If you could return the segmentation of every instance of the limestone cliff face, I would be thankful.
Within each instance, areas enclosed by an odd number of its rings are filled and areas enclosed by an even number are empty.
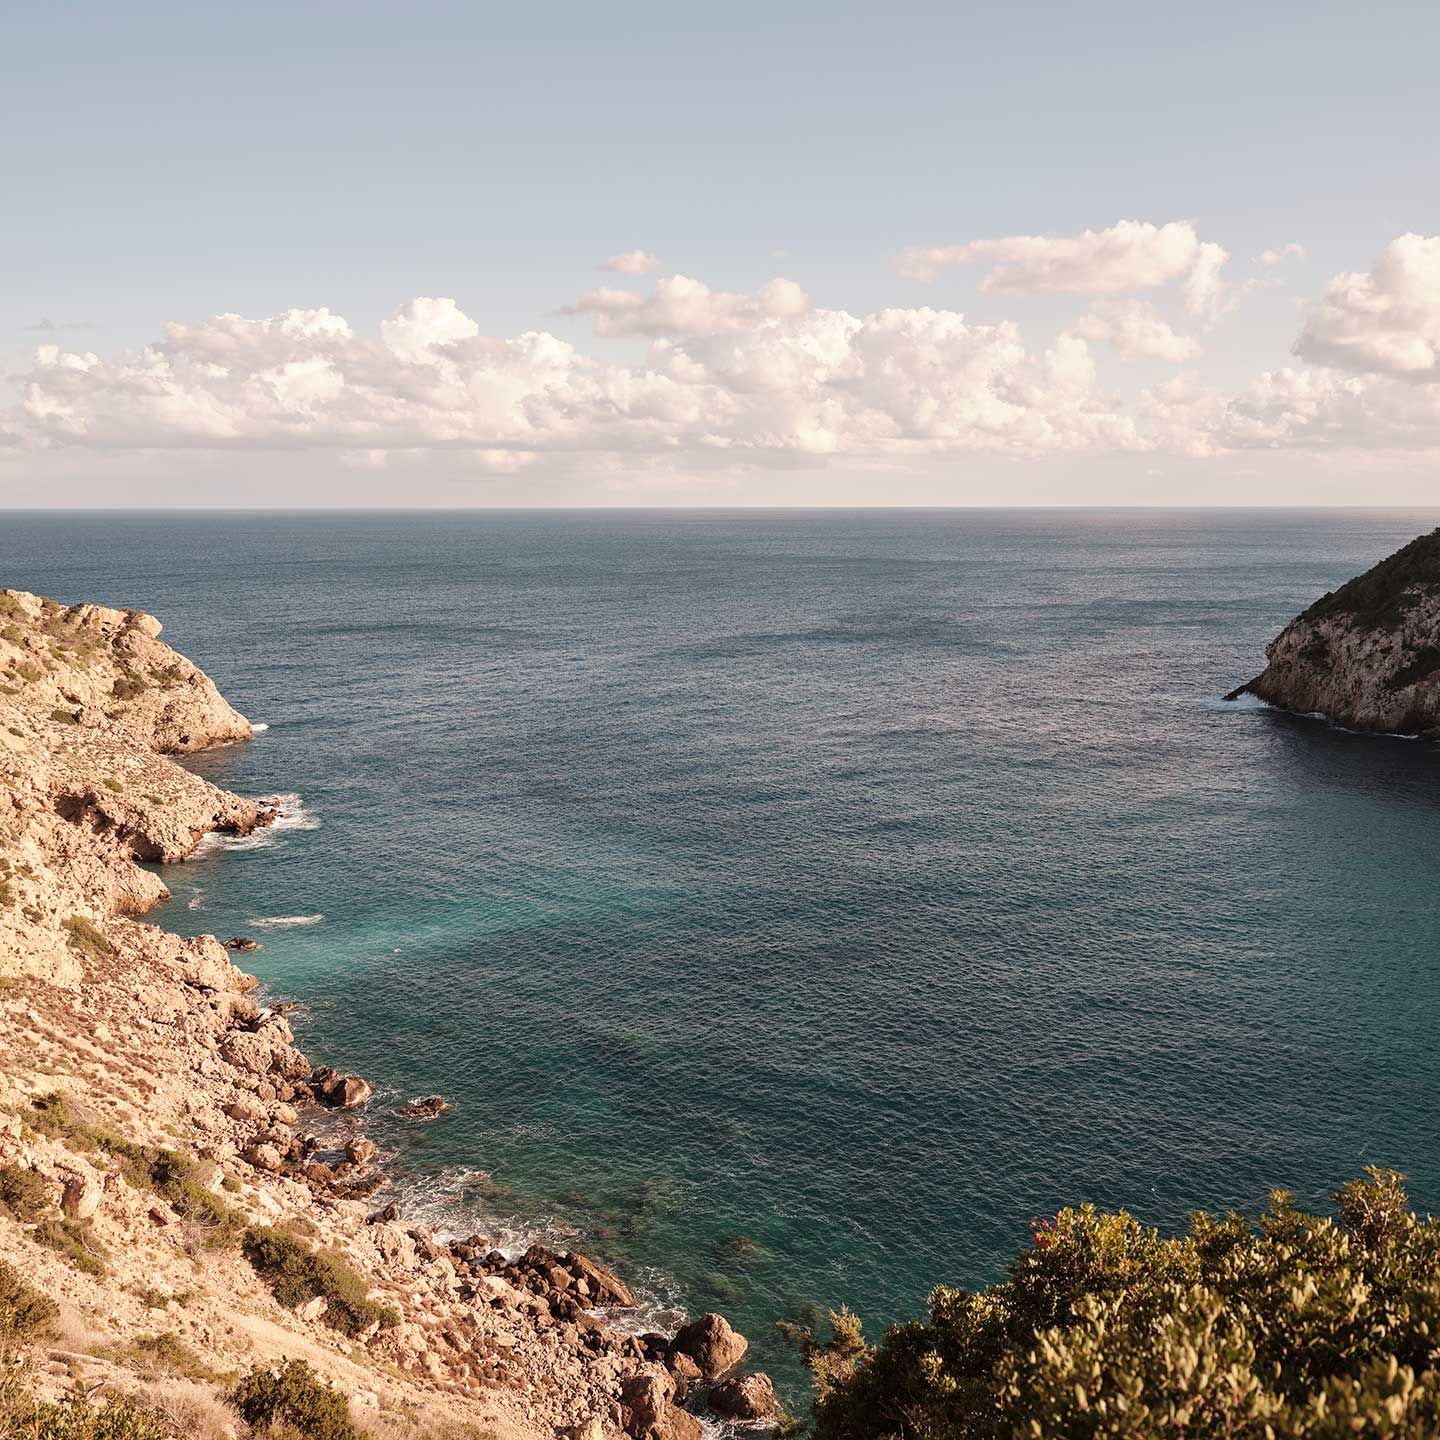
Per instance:
[[[0,590],[0,683],[21,707],[34,713],[66,712],[70,719],[61,723],[121,732],[159,753],[184,753],[252,737],[251,724],[225,701],[209,677],[159,639],[161,623],[148,614],[87,604],[66,607],[23,591]]]
[[[1248,693],[1286,710],[1321,714],[1351,729],[1440,738],[1440,533],[1439,529],[1415,540],[1362,575],[1315,602],[1284,629],[1268,647],[1266,670],[1231,696]]]

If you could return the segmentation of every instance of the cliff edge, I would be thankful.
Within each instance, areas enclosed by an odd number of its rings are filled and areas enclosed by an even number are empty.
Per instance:
[[[1226,697],[1233,700],[1247,693],[1288,711],[1322,715],[1349,729],[1440,738],[1440,531],[1421,536],[1337,590],[1322,597],[1286,626],[1266,649],[1268,664],[1262,673]]]
[[[734,1373],[747,1345],[720,1316],[705,1316],[671,1335],[640,1334],[635,1296],[614,1273],[584,1255],[537,1245],[509,1254],[483,1233],[453,1239],[408,1222],[390,1196],[385,1158],[363,1131],[375,1098],[364,1079],[310,1063],[285,1016],[213,936],[176,937],[138,918],[169,892],[139,861],[183,861],[212,830],[245,833],[274,819],[274,810],[219,789],[165,757],[250,738],[252,729],[202,672],[159,640],[160,624],[148,615],[0,590],[0,1356],[0,1433],[90,1435],[77,1415],[101,1424],[93,1396],[140,1408],[144,1423],[103,1433],[192,1440],[247,1440],[276,1424],[305,1440],[554,1440],[702,1440],[696,1409],[755,1424],[774,1417],[774,1393],[766,1376]]]

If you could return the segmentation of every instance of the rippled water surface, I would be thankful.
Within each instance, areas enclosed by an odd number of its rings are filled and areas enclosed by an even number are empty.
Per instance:
[[[247,959],[274,991],[304,1001],[306,1048],[371,1076],[383,1102],[439,1090],[457,1107],[428,1128],[375,1118],[374,1130],[445,1215],[570,1223],[647,1285],[656,1302],[725,1309],[783,1369],[767,1325],[808,1305],[847,1303],[878,1323],[917,1310],[934,1281],[990,1282],[1040,1213],[1086,1198],[1174,1226],[1194,1207],[1256,1206],[1274,1185],[1316,1201],[1369,1161],[1405,1168],[1422,1205],[1440,1205],[1437,751],[1217,700],[1260,667],[1264,644],[1292,613],[1440,518],[1397,513],[947,512],[2,517],[3,583],[147,609],[265,732],[254,743],[196,759],[195,767],[231,789],[296,796],[289,825],[166,872],[176,899],[156,916],[177,930],[253,934],[265,947]]]

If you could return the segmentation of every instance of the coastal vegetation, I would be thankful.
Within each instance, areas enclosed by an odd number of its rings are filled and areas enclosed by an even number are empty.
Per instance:
[[[237,1386],[232,1399],[237,1410],[256,1434],[272,1431],[299,1435],[304,1440],[357,1440],[361,1433],[352,1420],[344,1397],[317,1377],[304,1360],[288,1360],[276,1368],[257,1366]]]
[[[280,1303],[293,1309],[318,1298],[325,1302],[320,1318],[342,1333],[351,1336],[394,1319],[380,1305],[368,1298],[365,1281],[338,1255],[314,1249],[290,1228],[278,1227],[256,1227],[245,1233],[244,1253]]]
[[[1033,1242],[1016,1258],[1007,1281],[975,1294],[942,1286],[932,1293],[928,1317],[894,1327],[872,1348],[853,1315],[834,1314],[830,1338],[801,1335],[816,1380],[815,1440],[952,1440],[1007,1437],[1213,1436],[1308,1440],[1359,1434],[1416,1437],[1440,1434],[1440,1221],[1414,1215],[1398,1172],[1373,1168],[1336,1194],[1337,1217],[1306,1213],[1284,1192],[1275,1192],[1259,1219],[1197,1214],[1187,1235],[1166,1239],[1125,1212],[1106,1215],[1087,1205],[1032,1224]]]

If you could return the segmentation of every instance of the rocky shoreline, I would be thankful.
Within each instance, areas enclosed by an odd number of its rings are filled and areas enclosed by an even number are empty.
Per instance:
[[[1266,649],[1267,668],[1225,697],[1232,701],[1248,694],[1280,709],[1328,718],[1346,729],[1440,739],[1440,529],[1416,539],[1336,591],[1323,596],[1287,625]]]
[[[607,1318],[637,1303],[623,1280],[591,1257],[537,1245],[509,1257],[480,1235],[444,1242],[383,1201],[389,1180],[362,1125],[372,1089],[362,1077],[310,1064],[281,1006],[260,1003],[257,978],[238,968],[215,937],[179,938],[137,918],[169,894],[161,879],[136,861],[183,861],[211,831],[243,834],[275,820],[275,812],[217,788],[165,757],[249,739],[254,731],[198,669],[163,643],[152,616],[91,605],[65,607],[20,591],[0,591],[0,1155],[0,1257],[59,1305],[61,1336],[37,1372],[51,1393],[94,1383],[179,1411],[173,1429],[222,1436],[244,1433],[218,1377],[299,1356],[343,1394],[362,1429],[403,1437],[483,1427],[500,1439],[568,1434],[591,1440],[700,1440],[698,1411],[761,1428],[775,1421],[770,1380],[738,1370],[748,1345],[719,1315],[704,1315],[671,1336],[628,1333]],[[195,1358],[187,1376],[154,1374],[155,1336]]]

